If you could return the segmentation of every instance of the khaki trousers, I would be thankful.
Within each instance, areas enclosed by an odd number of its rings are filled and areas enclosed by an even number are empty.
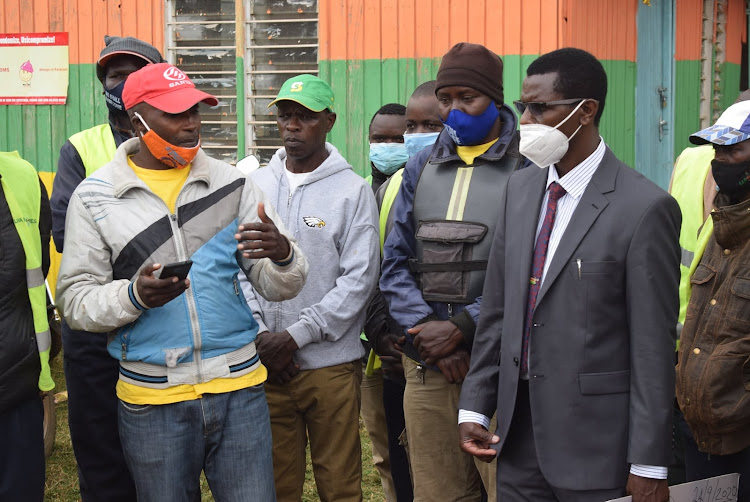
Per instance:
[[[266,395],[270,412],[273,443],[273,463],[276,492],[278,502],[290,502],[301,501],[306,468],[305,453],[307,442],[309,437],[312,466],[319,497],[322,502],[362,502],[361,480],[362,476],[360,439],[359,435],[360,387],[362,376],[361,361],[357,361],[320,369],[302,371],[287,384],[281,385],[266,382]]]
[[[481,486],[483,482],[490,502],[496,501],[496,460],[489,464],[477,460],[460,450],[457,420],[458,414],[458,403],[461,385],[448,383],[442,373],[428,369],[420,371],[417,363],[403,355],[402,359],[406,378],[406,387],[404,397],[404,410],[406,425],[406,433],[414,487],[414,502],[479,502],[481,498]]]
[[[361,386],[361,394],[362,398],[361,413],[362,418],[372,444],[372,456],[374,464],[380,476],[386,502],[397,502],[397,499],[390,466],[388,443],[388,433],[383,400],[383,379],[382,370],[378,369],[371,376],[363,375]]]

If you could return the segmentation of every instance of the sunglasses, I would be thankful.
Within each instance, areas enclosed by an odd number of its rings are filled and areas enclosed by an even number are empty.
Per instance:
[[[520,100],[512,101],[519,115],[523,115],[527,108],[533,116],[541,116],[550,106],[565,105],[570,105],[577,104],[589,98],[573,98],[567,99],[544,102],[525,102]]]

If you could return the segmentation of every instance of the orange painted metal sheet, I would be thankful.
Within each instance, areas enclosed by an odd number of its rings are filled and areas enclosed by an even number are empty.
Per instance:
[[[565,17],[568,21],[565,26],[564,37],[564,45],[581,48],[590,52],[600,59],[609,60],[616,60],[635,61],[637,54],[637,40],[636,23],[639,1],[607,0],[565,0],[566,8]]]
[[[637,1],[605,0],[319,0],[320,20],[320,60],[348,60],[440,57],[455,43],[465,41],[480,43],[499,54],[536,55],[564,46],[576,46],[590,51],[602,59],[636,61],[636,29]]]
[[[69,33],[70,64],[94,64],[102,47],[104,35],[125,36],[134,36],[152,44],[163,52],[164,48],[164,0],[1,0],[0,5],[0,33],[19,32],[39,32],[64,31]]]
[[[679,61],[688,60],[699,60],[701,52],[701,41],[703,5],[703,0],[682,0],[676,2],[675,13],[675,60]]]
[[[728,4],[726,34],[726,63],[741,64],[742,60],[742,45],[746,23],[745,2],[737,1],[730,1]]]

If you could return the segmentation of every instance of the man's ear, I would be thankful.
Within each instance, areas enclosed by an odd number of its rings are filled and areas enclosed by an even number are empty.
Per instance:
[[[139,118],[135,114],[137,111],[137,106],[127,111],[133,131],[137,134],[135,135],[139,137],[147,132],[145,127]]]
[[[336,118],[336,113],[332,112],[329,112],[327,117],[328,123],[326,131],[327,133],[331,131],[334,124],[335,124]]]
[[[592,99],[588,99],[583,102],[580,109],[581,111],[580,119],[580,123],[585,126],[586,125],[593,124],[599,108],[599,104],[597,100]]]

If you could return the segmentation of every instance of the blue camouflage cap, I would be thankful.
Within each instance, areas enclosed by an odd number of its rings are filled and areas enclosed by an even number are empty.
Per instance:
[[[693,134],[689,137],[690,142],[697,145],[701,145],[709,143],[717,145],[732,145],[750,139],[750,101],[742,101],[727,108],[714,125]]]

